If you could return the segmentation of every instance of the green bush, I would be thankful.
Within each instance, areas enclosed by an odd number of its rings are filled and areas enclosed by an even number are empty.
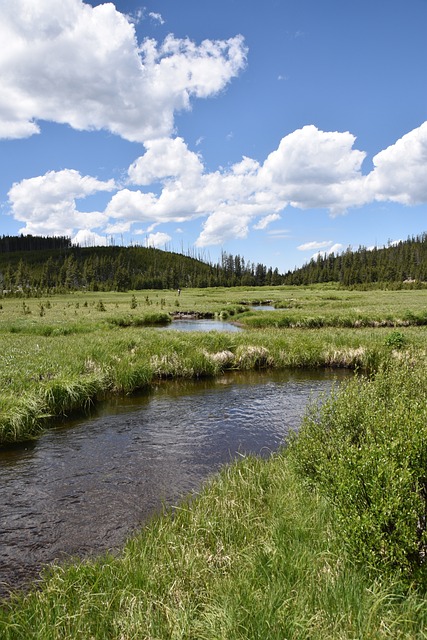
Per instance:
[[[407,345],[407,340],[405,336],[402,332],[398,331],[393,331],[387,336],[385,341],[385,345],[394,349],[400,349]]]
[[[339,525],[346,543],[356,558],[374,570],[397,572],[404,578],[425,582],[427,578],[427,566],[425,562],[427,550],[427,366],[403,358],[382,366],[374,378],[358,377],[344,385],[320,406],[313,406],[307,415],[298,435],[290,442],[289,453],[298,470],[326,496],[335,507]]]

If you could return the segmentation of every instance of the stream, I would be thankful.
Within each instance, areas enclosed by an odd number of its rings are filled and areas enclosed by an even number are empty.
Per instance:
[[[163,382],[148,393],[116,398],[97,406],[91,416],[62,423],[47,431],[36,441],[0,450],[0,596],[6,596],[10,589],[20,588],[36,577],[44,564],[73,557],[83,557],[119,548],[133,531],[145,523],[165,505],[174,506],[182,497],[198,491],[205,480],[225,464],[239,456],[252,453],[266,457],[279,447],[290,431],[298,428],[307,403],[330,389],[334,381],[350,374],[342,371],[284,371],[227,374],[213,380]]]

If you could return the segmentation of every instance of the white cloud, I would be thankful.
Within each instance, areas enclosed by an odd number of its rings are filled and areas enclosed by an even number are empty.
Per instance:
[[[368,185],[376,200],[388,200],[407,205],[414,205],[427,202],[427,122],[424,122],[421,126],[406,134],[395,143],[379,153],[373,158],[374,168],[368,178]]]
[[[282,218],[279,214],[270,214],[261,219],[257,224],[255,224],[253,228],[256,230],[262,230],[266,228],[269,224]]]
[[[166,233],[158,232],[153,234],[149,234],[146,238],[146,246],[151,247],[158,248],[163,247],[167,244],[172,240],[171,236]]]
[[[326,132],[319,130],[311,124],[282,138],[278,148],[268,156],[260,172],[260,177],[278,196],[293,206],[304,209],[311,208],[327,208],[333,213],[343,212],[350,206],[362,203],[365,199],[364,188],[364,180],[361,173],[361,166],[366,154],[352,148],[356,138],[348,132]]]
[[[106,236],[102,236],[93,232],[88,229],[81,229],[72,239],[73,244],[77,244],[83,247],[104,246],[108,246],[108,240]]]
[[[331,246],[333,245],[333,241],[312,241],[299,245],[297,248],[298,250],[303,251],[312,251],[318,249],[326,248]]]
[[[317,259],[317,257],[322,256],[329,255],[333,253],[336,255],[336,254],[340,252],[343,247],[343,245],[339,243],[335,243],[326,250],[324,251],[317,251],[312,257],[312,259]]]
[[[156,21],[160,24],[163,25],[164,23],[165,22],[160,13],[151,12],[150,11],[149,16],[152,20]]]
[[[72,236],[76,229],[98,228],[104,225],[108,219],[104,212],[79,212],[76,206],[76,199],[81,199],[101,191],[112,191],[115,187],[114,179],[104,182],[90,176],[82,176],[77,171],[66,169],[58,172],[50,171],[43,176],[27,179],[13,185],[8,194],[12,213],[15,219],[26,224],[19,233],[46,235],[52,234]]]
[[[129,168],[128,172],[130,180],[133,184],[140,185],[148,185],[154,182],[167,178],[173,178],[182,180],[185,186],[189,186],[199,179],[203,171],[203,166],[198,155],[193,152],[189,151],[182,138],[178,137],[174,139],[168,138],[164,138],[146,142],[144,146],[148,149],[145,154],[137,159]]]
[[[117,11],[111,2],[94,7],[79,0],[13,0],[0,0],[1,19],[0,26],[0,75],[3,81],[0,96],[0,136],[7,138],[27,137],[39,131],[38,119],[66,123],[79,130],[106,129],[132,141],[143,141],[172,134],[174,124],[174,112],[189,108],[192,97],[208,97],[222,90],[230,80],[240,72],[246,61],[246,50],[241,35],[225,41],[204,41],[199,46],[187,39],[183,40],[168,36],[161,45],[151,39],[138,43],[131,19]]]

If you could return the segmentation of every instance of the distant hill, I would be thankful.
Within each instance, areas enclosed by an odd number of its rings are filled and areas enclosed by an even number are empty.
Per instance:
[[[356,252],[349,249],[341,254],[320,255],[302,267],[286,273],[283,279],[284,284],[299,285],[305,285],[317,283],[335,282],[345,287],[358,287],[365,286],[388,287],[393,286],[394,288],[403,286],[420,287],[427,287],[427,233],[422,234],[383,248],[368,249],[361,246]]]
[[[0,237],[0,294],[17,294],[35,295],[76,290],[109,291],[119,291],[149,289],[176,289],[185,287],[307,285],[336,282],[337,286],[363,288],[369,287],[388,288],[414,287],[427,289],[427,233],[420,235],[383,248],[368,249],[361,246],[356,252],[349,249],[341,254],[320,255],[302,267],[283,274],[260,263],[255,264],[240,257],[223,252],[219,264],[212,264],[192,256],[153,248],[108,246],[104,247],[85,247],[73,246],[71,240],[65,237],[11,236]]]
[[[223,253],[220,264],[209,264],[197,258],[154,248],[109,246],[105,247],[75,247],[68,238],[47,238],[32,236],[3,236],[0,240],[0,290],[11,294],[24,292],[29,295],[44,292],[58,292],[83,289],[97,291],[156,289],[166,289],[194,287],[281,284],[282,278],[277,271],[260,264],[247,263],[243,258]]]

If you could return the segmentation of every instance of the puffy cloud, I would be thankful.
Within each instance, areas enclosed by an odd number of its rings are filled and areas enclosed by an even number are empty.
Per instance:
[[[151,247],[158,248],[163,247],[172,240],[171,236],[166,233],[160,232],[152,233],[147,236],[146,241],[146,246]]]
[[[204,41],[198,46],[187,39],[181,40],[169,35],[161,45],[151,39],[138,44],[131,19],[117,11],[111,2],[94,7],[79,0],[13,0],[0,0],[2,19],[0,23],[0,74],[3,82],[0,96],[0,136],[7,138],[25,137],[40,131],[37,121],[42,119],[67,124],[78,130],[106,129],[132,141],[142,141],[169,135],[173,131],[175,110],[189,109],[191,97],[207,97],[220,91],[245,66],[246,50],[241,35],[225,41]]]
[[[374,168],[368,178],[368,184],[371,191],[376,200],[389,200],[408,205],[414,205],[427,202],[427,122],[424,122],[421,126],[406,134],[395,143],[379,153],[373,158]]]
[[[54,234],[72,236],[76,229],[84,229],[103,226],[108,219],[104,212],[78,212],[76,205],[76,199],[81,199],[101,191],[112,191],[115,187],[114,180],[100,181],[90,176],[81,176],[78,171],[66,169],[58,172],[50,171],[43,176],[27,179],[13,185],[8,194],[12,213],[16,220],[26,223],[24,228],[20,229],[20,233],[45,235]]]
[[[145,154],[137,159],[128,169],[129,178],[132,183],[138,185],[148,185],[154,182],[168,178],[174,178],[179,179],[187,186],[192,184],[199,179],[203,171],[203,165],[198,155],[188,149],[182,138],[178,137],[174,139],[165,138],[148,141],[144,145],[147,150]]]
[[[348,132],[323,132],[311,124],[293,132],[282,139],[277,150],[273,151],[267,158],[260,172],[260,178],[281,198],[293,206],[304,209],[321,207],[329,209],[333,213],[342,213],[350,206],[363,203],[365,199],[364,179],[361,173],[361,167],[366,154],[352,148],[356,138]]]
[[[250,216],[246,215],[240,211],[236,210],[233,213],[228,207],[223,210],[220,209],[211,214],[203,225],[203,229],[196,242],[196,246],[203,247],[217,244],[221,244],[226,240],[236,238],[243,238],[247,237],[248,231],[248,227],[250,220]]]
[[[108,246],[108,240],[106,236],[102,236],[93,232],[88,229],[80,229],[77,233],[72,239],[73,244],[77,244],[83,247],[104,246]]]

